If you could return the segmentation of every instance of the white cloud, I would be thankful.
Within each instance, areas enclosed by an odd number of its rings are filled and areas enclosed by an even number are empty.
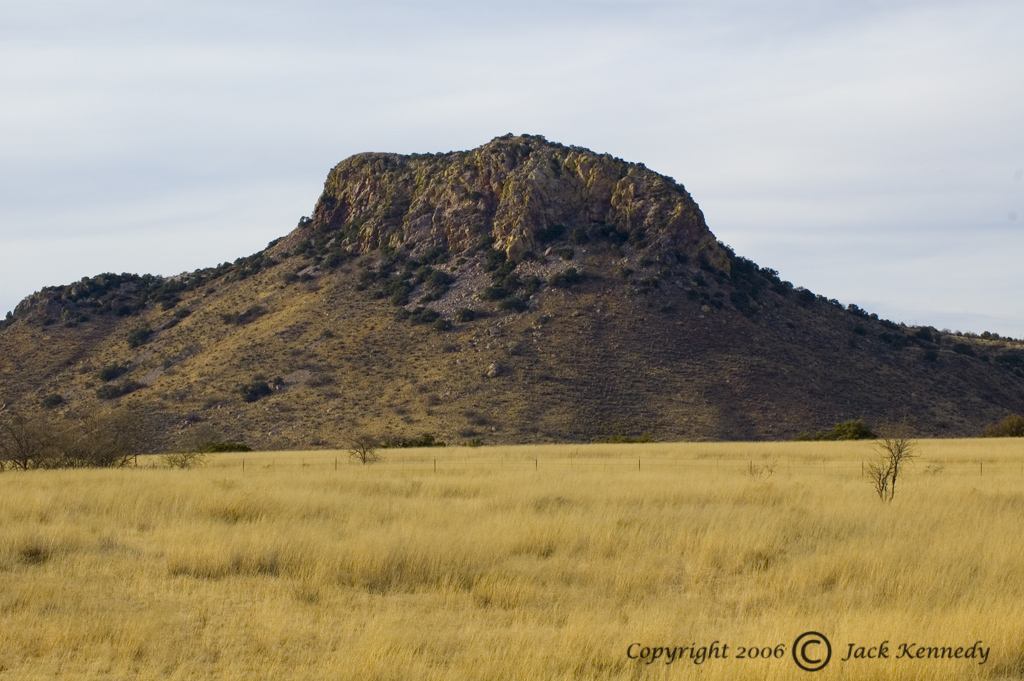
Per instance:
[[[1024,314],[1013,294],[1024,282],[1005,254],[1020,246],[1024,211],[1024,183],[1012,174],[1024,165],[1024,90],[1020,86],[1024,54],[1017,27],[1024,24],[1024,6],[1001,2],[690,2],[603,0],[556,2],[279,2],[99,0],[91,3],[8,0],[0,24],[0,235],[0,307],[9,308],[31,289],[68,280],[59,273],[126,269],[171,273],[249,254],[310,210],[329,166],[358,151],[444,151],[476,146],[504,132],[529,132],[640,162],[686,184],[715,232],[739,252],[822,294],[878,310],[920,310],[938,321],[975,314],[1002,326],[990,330],[1024,336]],[[206,236],[189,250],[161,246],[168,234]],[[864,277],[867,253],[875,253],[876,276]],[[215,258],[215,243],[236,248]],[[264,235],[250,242],[237,236],[254,232]]]

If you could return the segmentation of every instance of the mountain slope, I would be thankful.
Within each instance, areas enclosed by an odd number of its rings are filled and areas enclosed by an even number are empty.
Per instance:
[[[356,431],[404,437],[432,431],[445,441],[525,442],[586,440],[646,433],[658,439],[778,439],[859,417],[874,423],[908,416],[922,435],[974,435],[1009,412],[1024,412],[1024,346],[1005,339],[960,337],[896,325],[795,287],[722,246],[709,231],[700,210],[682,186],[637,164],[528,136],[505,136],[475,150],[433,155],[359,154],[332,168],[312,215],[263,251],[224,265],[171,278],[105,275],[30,295],[0,329],[0,402],[19,412],[42,412],[44,401],[59,419],[108,408],[134,408],[162,425],[162,446],[184,443],[201,431],[267,448],[344,444]]]

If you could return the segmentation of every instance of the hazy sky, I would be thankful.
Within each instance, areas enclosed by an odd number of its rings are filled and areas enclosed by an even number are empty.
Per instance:
[[[1,0],[0,5],[0,315],[35,290],[107,271],[174,274],[254,253],[310,213],[330,166],[360,151],[433,152],[473,148],[507,132],[536,134],[644,164],[685,184],[719,239],[794,283],[901,322],[1024,337],[1024,2],[792,1],[769,2],[582,0],[570,2],[236,0]]]

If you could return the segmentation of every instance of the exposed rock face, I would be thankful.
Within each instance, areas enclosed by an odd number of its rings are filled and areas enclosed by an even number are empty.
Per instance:
[[[398,248],[410,241],[423,248],[435,246],[454,253],[469,249],[483,237],[494,237],[494,247],[505,251],[513,259],[536,248],[544,230],[612,230],[634,243],[643,243],[653,255],[676,251],[691,257],[701,255],[718,268],[727,271],[730,261],[707,227],[700,209],[681,185],[642,166],[580,148],[549,143],[540,137],[507,135],[471,151],[432,155],[359,154],[343,161],[331,170],[310,222],[289,240],[326,236],[343,239],[360,252],[383,246]]]

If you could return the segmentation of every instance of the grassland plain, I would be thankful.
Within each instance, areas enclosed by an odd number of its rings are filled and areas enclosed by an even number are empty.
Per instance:
[[[337,452],[260,453],[222,458],[198,470],[139,469],[8,472],[0,474],[0,679],[790,679],[805,675],[795,666],[788,647],[805,630],[822,632],[832,640],[833,659],[814,679],[1014,679],[1024,677],[1024,560],[1019,537],[1024,524],[1024,442],[989,440],[922,440],[922,457],[901,481],[894,503],[881,504],[859,470],[872,454],[866,443],[765,443],[600,445],[390,451],[383,465],[353,466]],[[729,644],[729,658],[650,663],[626,656],[642,647],[707,645]],[[979,640],[990,651],[986,660],[895,659],[901,643],[967,648]],[[871,647],[888,640],[891,658],[843,660],[849,643]],[[782,658],[736,660],[738,646],[772,647],[785,645]]]

